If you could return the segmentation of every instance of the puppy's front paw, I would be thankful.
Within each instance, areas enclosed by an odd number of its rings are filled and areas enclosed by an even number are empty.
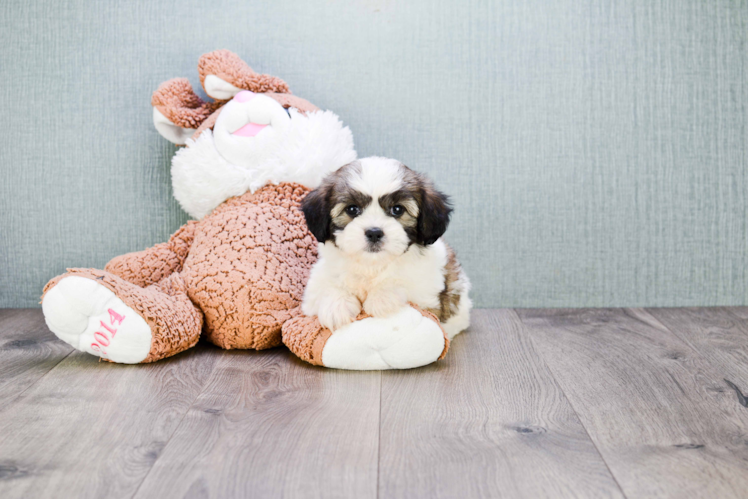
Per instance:
[[[363,306],[365,312],[375,317],[387,317],[397,312],[408,303],[404,294],[389,290],[391,291],[385,291],[370,293],[364,303]]]
[[[318,313],[318,318],[321,324],[330,330],[334,331],[352,322],[361,311],[361,303],[354,295],[344,295],[325,301],[321,306]]]

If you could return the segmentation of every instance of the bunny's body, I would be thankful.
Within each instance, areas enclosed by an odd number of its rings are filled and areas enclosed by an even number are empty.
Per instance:
[[[435,316],[410,306],[391,318],[371,318],[363,313],[355,323],[333,333],[301,314],[300,306],[309,272],[317,257],[317,242],[308,230],[299,206],[302,199],[324,176],[356,158],[351,132],[334,115],[290,94],[287,85],[279,78],[256,74],[232,52],[218,51],[203,56],[199,62],[200,80],[215,102],[205,103],[197,97],[184,79],[169,80],[153,94],[154,123],[161,134],[172,142],[186,143],[171,163],[175,197],[194,220],[181,227],[165,244],[113,258],[104,270],[72,269],[48,282],[41,302],[49,328],[76,348],[115,362],[128,363],[152,362],[192,347],[201,336],[224,349],[265,349],[286,343],[296,355],[313,364],[354,369],[406,368],[430,363],[446,353],[448,342]]]

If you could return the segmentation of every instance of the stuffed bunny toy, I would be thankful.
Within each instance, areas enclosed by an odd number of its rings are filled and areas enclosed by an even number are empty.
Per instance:
[[[354,322],[334,332],[322,327],[315,317],[304,317],[300,306],[309,272],[317,257],[317,244],[299,208],[300,202],[328,174],[356,159],[352,134],[332,111],[322,111],[307,101],[291,94],[286,83],[275,77],[256,73],[233,52],[221,50],[202,55],[198,67],[201,85],[214,102],[205,102],[194,93],[187,79],[174,79],[162,84],[152,97],[154,125],[161,135],[176,144],[187,145],[176,152],[171,168],[174,196],[193,219],[179,229],[166,242],[147,249],[115,257],[102,269],[71,269],[47,283],[42,298],[43,313],[51,332],[77,349],[116,363],[149,363],[194,347],[201,336],[223,349],[267,349],[284,344],[300,358],[312,364],[336,368],[365,369],[411,368],[433,362],[445,355],[449,342],[435,315],[411,305],[388,318],[373,318],[362,312]]]

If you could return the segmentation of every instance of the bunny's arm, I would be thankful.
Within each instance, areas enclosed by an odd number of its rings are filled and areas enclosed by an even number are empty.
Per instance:
[[[181,271],[182,267],[191,247],[195,233],[196,221],[190,221],[175,232],[170,238],[168,242],[158,244],[142,251],[129,253],[114,258],[106,265],[105,270],[143,288],[159,282],[173,273]]]

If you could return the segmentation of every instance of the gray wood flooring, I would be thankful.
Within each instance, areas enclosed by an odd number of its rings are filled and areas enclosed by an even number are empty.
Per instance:
[[[40,310],[0,310],[0,497],[690,497],[748,497],[748,308],[672,309],[476,310],[470,331],[456,338],[446,359],[425,368],[395,372],[347,372],[308,366],[281,348],[263,352],[224,351],[204,343],[181,355],[151,365],[127,366],[101,362],[58,341],[46,328]]]

